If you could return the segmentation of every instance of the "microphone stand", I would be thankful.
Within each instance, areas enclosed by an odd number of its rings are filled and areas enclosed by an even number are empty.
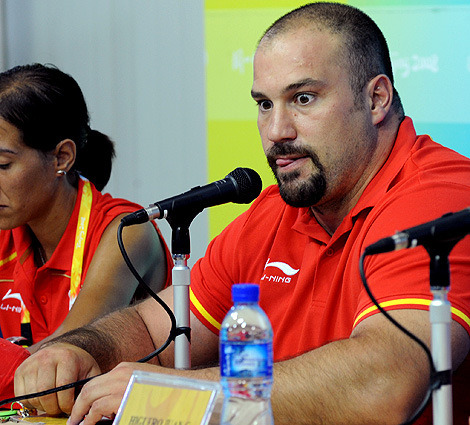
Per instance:
[[[453,425],[452,396],[452,365],[451,342],[451,305],[447,298],[450,285],[450,273],[448,255],[458,241],[450,242],[436,242],[437,247],[432,244],[423,245],[430,257],[430,284],[433,297],[430,306],[431,340],[431,351],[437,374],[433,378],[431,384],[433,388],[432,402],[433,408],[433,425]]]
[[[191,337],[189,299],[190,275],[190,270],[187,264],[187,260],[190,256],[190,239],[189,226],[196,215],[200,213],[202,209],[187,208],[184,213],[175,213],[165,217],[172,228],[172,239],[171,250],[174,263],[172,271],[172,277],[174,312],[176,323],[176,330],[174,356],[174,365],[176,369],[189,369],[191,366]]]

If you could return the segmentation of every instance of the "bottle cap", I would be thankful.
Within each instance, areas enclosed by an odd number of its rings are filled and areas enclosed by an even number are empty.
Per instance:
[[[233,302],[257,302],[259,299],[259,284],[233,284],[232,287],[232,298]]]

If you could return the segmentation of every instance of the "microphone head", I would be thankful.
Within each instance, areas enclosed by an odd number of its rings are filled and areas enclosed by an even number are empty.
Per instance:
[[[241,168],[239,167],[234,170],[225,177],[227,178],[231,177],[234,181],[237,188],[237,194],[235,198],[231,202],[238,203],[249,203],[253,201],[260,193],[262,188],[262,182],[260,177],[258,173],[252,169],[248,168]]]

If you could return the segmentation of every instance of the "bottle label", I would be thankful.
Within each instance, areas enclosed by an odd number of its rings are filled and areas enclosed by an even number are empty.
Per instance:
[[[272,343],[252,344],[236,344],[224,342],[220,346],[221,375],[224,377],[246,378],[255,377],[272,377]]]

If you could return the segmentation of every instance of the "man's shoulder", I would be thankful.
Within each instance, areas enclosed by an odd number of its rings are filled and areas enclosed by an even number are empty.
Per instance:
[[[470,183],[470,159],[463,155],[435,141],[428,135],[416,135],[409,119],[403,125],[391,154],[378,176],[381,184],[387,184],[386,192],[390,192],[393,189],[409,190],[409,188],[431,190],[433,182],[437,185],[454,184],[469,187]]]
[[[440,184],[451,183],[470,187],[470,159],[459,153],[434,141],[428,136],[418,136],[415,145],[401,171],[400,176],[405,179],[410,178],[415,179],[417,184],[422,184],[434,182]]]
[[[424,163],[435,162],[442,162],[442,160],[455,161],[465,164],[470,168],[470,159],[454,150],[435,141],[428,135],[418,135],[412,151],[412,157],[419,160]]]
[[[442,175],[451,178],[457,177],[464,174],[467,175],[470,170],[470,159],[459,153],[441,144],[433,139],[430,135],[426,134],[417,135],[412,120],[407,116],[400,126],[396,141],[391,153],[384,166],[387,169],[382,174],[390,176],[396,173],[399,180],[430,172],[429,176],[437,176]]]

